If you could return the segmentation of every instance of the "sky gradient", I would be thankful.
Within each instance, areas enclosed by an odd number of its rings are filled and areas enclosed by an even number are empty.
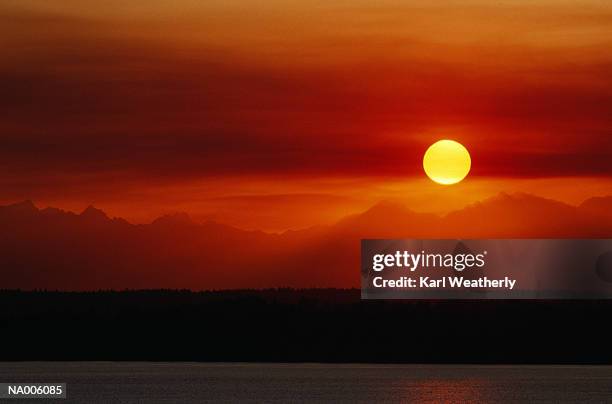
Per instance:
[[[612,193],[612,5],[605,1],[440,1],[263,1],[110,1],[91,4],[73,0],[48,1],[8,0],[0,4],[0,172],[1,203],[30,198],[38,204],[78,210],[92,203],[115,215],[142,222],[172,211],[186,211],[199,220],[211,218],[239,227],[278,231],[328,223],[384,200],[400,200],[418,211],[445,212],[501,192],[528,192],[574,204],[590,197]],[[472,172],[462,184],[446,188],[424,178],[420,159],[429,145],[445,137],[464,143],[472,155]]]

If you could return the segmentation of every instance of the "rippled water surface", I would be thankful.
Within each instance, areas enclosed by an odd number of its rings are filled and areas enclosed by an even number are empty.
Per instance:
[[[53,402],[116,403],[148,402],[159,403],[234,402],[436,402],[607,402],[612,401],[612,367],[578,366],[475,366],[441,365],[294,364],[187,363],[74,362],[64,363],[23,363],[0,363],[0,382],[67,382],[68,400],[58,400]],[[47,400],[34,400],[39,403]]]

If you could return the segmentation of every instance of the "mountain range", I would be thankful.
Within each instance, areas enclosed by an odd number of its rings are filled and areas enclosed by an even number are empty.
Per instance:
[[[103,211],[91,206],[79,214],[55,208],[38,209],[30,200],[0,207],[0,265],[2,269],[1,289],[97,290],[106,289],[142,289],[151,288],[203,290],[284,287],[359,287],[359,239],[367,238],[612,238],[612,196],[592,198],[576,206],[527,194],[507,194],[503,193],[442,216],[415,212],[401,205],[383,201],[362,213],[346,217],[334,224],[277,234],[243,230],[215,222],[196,223],[183,213],[160,217],[149,224],[132,224],[122,218],[109,218]]]

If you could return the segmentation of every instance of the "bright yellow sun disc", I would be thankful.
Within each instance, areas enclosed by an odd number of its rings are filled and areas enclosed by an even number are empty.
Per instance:
[[[445,185],[455,184],[463,180],[469,172],[471,167],[471,159],[468,150],[461,144],[452,140],[440,140],[429,147],[425,153],[423,160],[423,167],[425,172],[430,179],[437,183]]]

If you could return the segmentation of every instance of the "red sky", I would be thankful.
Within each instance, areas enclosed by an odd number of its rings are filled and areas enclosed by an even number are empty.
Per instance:
[[[162,213],[185,209],[197,218],[214,218],[240,227],[279,230],[324,223],[365,208],[382,199],[402,200],[418,211],[446,211],[500,192],[526,191],[572,203],[597,195],[612,194],[612,7],[609,2],[556,0],[499,2],[477,1],[265,1],[109,1],[97,4],[73,0],[7,0],[0,5],[0,182],[2,202],[32,198],[37,204],[79,209],[93,203],[114,215],[145,222]],[[454,187],[441,187],[424,179],[420,161],[427,146],[442,137],[461,141],[471,152],[474,166],[468,180]]]

